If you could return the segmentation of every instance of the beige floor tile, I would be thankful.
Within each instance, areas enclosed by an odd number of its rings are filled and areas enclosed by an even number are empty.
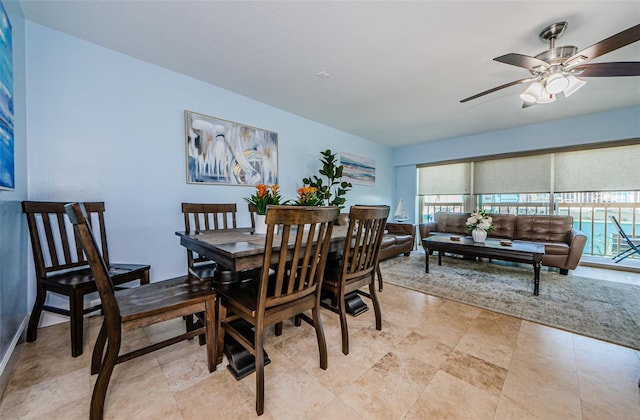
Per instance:
[[[312,418],[315,420],[350,420],[365,419],[365,417],[361,416],[353,409],[346,404],[339,398],[335,398],[315,416]]]
[[[478,358],[503,368],[508,369],[511,360],[514,352],[514,348],[510,346],[499,344],[488,339],[479,337],[470,332],[464,335],[456,347],[457,350]]]
[[[385,419],[402,418],[424,390],[436,372],[435,368],[414,359],[401,359],[392,353],[389,353],[351,385],[340,394],[340,398],[362,416],[366,418],[376,418]]]
[[[255,395],[242,382],[238,381],[225,369],[221,369],[212,373],[209,377],[186,389],[176,392],[175,398],[182,414],[185,419],[228,418],[257,418],[255,407]],[[274,418],[266,409],[264,414],[259,418],[270,419]]]
[[[504,346],[512,348],[515,347],[522,320],[509,316],[489,311],[483,310],[476,318],[469,329],[468,333],[485,339],[498,345]]]
[[[80,369],[68,373],[54,376],[25,388],[16,388],[12,386],[5,392],[0,410],[0,419],[6,415],[21,418],[45,418],[45,414],[70,406],[77,407],[78,411],[69,415],[73,417],[82,414],[82,404],[75,404],[81,401],[88,402],[90,397],[89,382],[89,372],[85,369]]]
[[[499,397],[479,389],[443,371],[438,371],[433,379],[407,414],[406,419],[471,419],[475,420],[488,419],[493,419],[498,402]]]
[[[494,395],[499,396],[507,374],[507,370],[491,363],[455,349],[439,369],[457,378],[478,388]]]
[[[638,378],[640,375],[640,369],[620,377],[614,375],[606,378],[602,376],[595,376],[585,373],[579,373],[578,377],[584,417],[593,419],[598,418],[640,419],[640,389],[638,386]]]
[[[393,348],[393,352],[401,357],[415,359],[428,364],[435,368],[439,368],[447,359],[453,350],[453,348],[432,339],[420,335],[416,333],[410,333],[397,345]]]
[[[535,407],[535,415],[548,418],[581,418],[581,407],[579,391],[577,380],[577,375],[569,370],[559,371],[552,366],[540,365],[536,362],[523,360],[525,361],[512,361],[511,365],[503,386],[502,395],[512,400],[526,405],[525,412],[532,412]]]

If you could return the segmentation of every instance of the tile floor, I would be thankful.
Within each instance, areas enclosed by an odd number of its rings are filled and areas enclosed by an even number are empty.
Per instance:
[[[304,323],[299,329],[288,322],[281,337],[269,333],[266,349],[273,363],[265,368],[266,407],[263,419],[393,419],[397,418],[496,419],[640,419],[640,352],[514,318],[386,284],[382,294],[383,330],[376,331],[372,309],[356,318],[349,317],[351,355],[341,354],[339,324],[336,314],[323,310],[322,315],[329,352],[329,367],[325,372],[319,368],[317,348],[313,329]],[[255,375],[236,381],[225,368],[226,360],[211,375],[206,368],[205,349],[194,341],[181,343],[117,366],[110,384],[105,410],[105,419],[231,419],[255,417]],[[95,377],[89,375],[90,346],[97,334],[101,317],[92,317],[87,322],[84,355],[75,359],[69,355],[68,323],[40,329],[37,343],[24,343],[20,362],[0,404],[0,419],[88,419],[90,397]],[[183,326],[178,320],[126,334],[124,345],[136,345],[161,338]]]

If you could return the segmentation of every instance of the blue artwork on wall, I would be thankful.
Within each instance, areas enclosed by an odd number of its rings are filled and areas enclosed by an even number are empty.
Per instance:
[[[13,93],[13,74],[12,51],[12,30],[9,19],[2,3],[0,1],[0,189],[15,189],[14,124]]]

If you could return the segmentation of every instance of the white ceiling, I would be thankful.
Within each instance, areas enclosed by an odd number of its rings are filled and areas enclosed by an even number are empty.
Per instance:
[[[640,105],[640,77],[588,78],[588,85],[570,98],[559,97],[555,103],[522,109],[519,95],[526,85],[513,86],[461,105],[459,100],[496,86],[529,76],[526,70],[491,60],[495,57],[512,52],[534,56],[549,47],[537,38],[540,31],[552,22],[567,21],[570,25],[555,45],[573,45],[584,48],[640,22],[640,1],[417,1],[150,1],[94,1],[20,0],[26,19],[172,70],[324,124],[393,147],[409,145]],[[598,58],[592,62],[640,60],[640,41]],[[332,75],[329,79],[316,76],[322,70]]]

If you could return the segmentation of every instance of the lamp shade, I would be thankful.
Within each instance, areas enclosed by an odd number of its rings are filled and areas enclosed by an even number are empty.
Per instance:
[[[567,78],[568,82],[568,86],[565,88],[563,92],[565,97],[569,97],[570,95],[574,93],[586,84],[586,82],[572,75],[568,75]]]
[[[558,72],[549,75],[546,80],[545,87],[546,92],[553,95],[557,94],[561,92],[568,87],[569,81],[562,73]]]
[[[541,83],[537,82],[532,82],[529,86],[525,91],[520,94],[520,98],[525,102],[530,103],[536,103],[538,98],[541,97],[543,91],[543,87]]]

